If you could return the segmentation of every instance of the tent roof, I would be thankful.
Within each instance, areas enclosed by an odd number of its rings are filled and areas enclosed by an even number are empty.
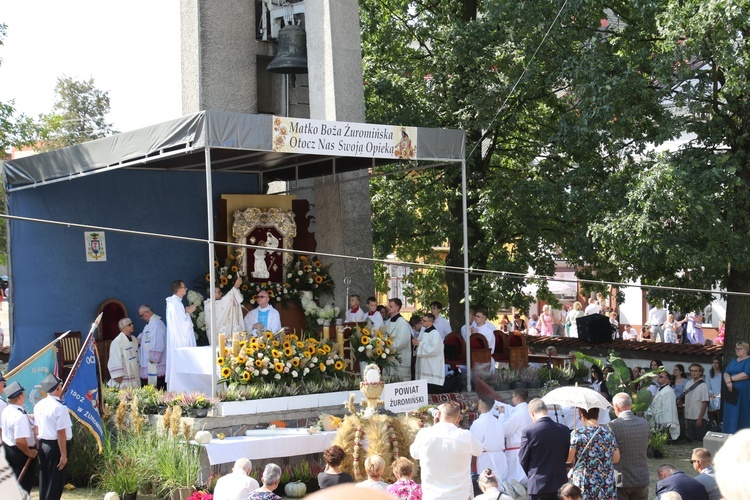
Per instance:
[[[201,112],[155,125],[44,153],[4,162],[3,171],[7,190],[11,191],[121,168],[153,168],[184,171],[205,171],[205,148],[211,148],[211,167],[213,171],[230,171],[263,174],[266,181],[315,177],[371,167],[376,164],[393,163],[397,158],[374,157],[364,152],[357,155],[338,155],[317,151],[312,154],[277,152],[273,149],[274,116],[212,111]],[[438,161],[463,161],[465,154],[465,133],[460,130],[416,128],[417,134],[415,160]],[[324,122],[299,119],[303,122],[312,122],[342,128],[352,124],[341,122]]]

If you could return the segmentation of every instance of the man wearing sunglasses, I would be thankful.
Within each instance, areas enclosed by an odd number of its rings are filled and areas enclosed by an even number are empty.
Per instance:
[[[670,379],[669,375],[665,370],[659,373],[656,381],[659,387],[658,391],[646,413],[654,416],[654,421],[663,428],[668,428],[672,440],[676,440],[680,434],[680,427],[677,410],[675,393],[673,388],[669,386]]]

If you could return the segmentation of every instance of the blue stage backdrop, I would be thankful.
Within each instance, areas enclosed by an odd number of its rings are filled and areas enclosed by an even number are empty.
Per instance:
[[[191,289],[195,279],[207,272],[207,246],[203,244],[105,231],[107,262],[86,262],[84,229],[30,222],[10,221],[9,228],[12,263],[12,286],[15,341],[9,365],[16,366],[53,339],[55,333],[68,330],[88,332],[100,302],[115,297],[124,302],[139,334],[145,325],[136,312],[141,303],[150,303],[157,315],[164,316],[165,298],[171,295],[170,282],[182,278]],[[151,170],[116,170],[30,189],[9,193],[9,214],[21,216],[199,238],[207,238],[207,218],[205,173],[155,171]],[[214,173],[212,177],[214,206],[222,194],[258,194],[258,177],[252,174]]]

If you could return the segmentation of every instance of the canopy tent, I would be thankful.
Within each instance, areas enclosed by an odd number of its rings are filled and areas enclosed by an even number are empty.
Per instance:
[[[160,124],[37,155],[3,162],[3,177],[11,216],[164,234],[208,241],[213,240],[213,208],[222,193],[260,194],[267,181],[289,181],[335,174],[391,163],[401,158],[420,161],[461,163],[464,199],[464,264],[468,267],[465,182],[465,132],[454,130],[319,121],[212,111],[204,111]],[[110,260],[87,267],[81,254],[83,243],[79,229],[9,220],[9,251],[14,302],[11,312],[14,340],[11,364],[20,362],[52,339],[54,332],[68,329],[68,325],[88,325],[101,299],[118,295],[133,311],[142,302],[163,305],[165,284],[182,275],[187,283],[198,259],[214,281],[214,246],[210,243],[203,245],[119,233],[107,234]],[[410,154],[402,152],[406,139]],[[464,276],[468,295],[468,274]]]

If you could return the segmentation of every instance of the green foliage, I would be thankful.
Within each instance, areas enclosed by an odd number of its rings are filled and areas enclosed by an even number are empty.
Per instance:
[[[68,442],[68,454],[69,460],[66,468],[68,481],[74,485],[80,487],[89,486],[92,479],[97,473],[97,464],[101,459],[96,442],[90,431],[73,418],[73,439]]]
[[[106,119],[110,109],[110,102],[108,92],[97,89],[94,84],[94,79],[78,81],[68,76],[63,76],[58,78],[55,89],[56,97],[51,113],[39,116],[43,124],[39,139],[41,143],[40,147],[43,151],[47,151],[85,142],[117,133]]]
[[[569,1],[556,23],[560,2],[413,2],[406,0],[361,0],[367,121],[464,129],[467,135],[469,265],[476,269],[553,274],[555,258],[568,261],[580,278],[702,289],[722,288],[750,293],[750,187],[750,66],[739,62],[750,58],[744,34],[750,9],[745,0],[659,0],[651,2]],[[448,245],[447,265],[462,266],[460,175],[458,166],[441,166],[407,174],[399,173],[372,181],[375,253],[379,258],[393,252],[406,261],[433,255],[433,247]],[[494,308],[509,304],[525,309],[532,298],[523,294],[521,280],[472,274],[470,300]],[[749,297],[727,296],[727,323],[734,326],[726,346],[750,337]],[[670,290],[649,290],[649,302],[665,301],[672,308],[686,311],[708,305],[711,295]],[[445,274],[452,313],[458,313],[464,287],[460,274]],[[428,295],[445,288],[440,275],[435,274],[420,284]],[[693,139],[680,150],[667,142]],[[538,296],[550,297],[544,284]],[[584,292],[602,287],[584,286]]]

